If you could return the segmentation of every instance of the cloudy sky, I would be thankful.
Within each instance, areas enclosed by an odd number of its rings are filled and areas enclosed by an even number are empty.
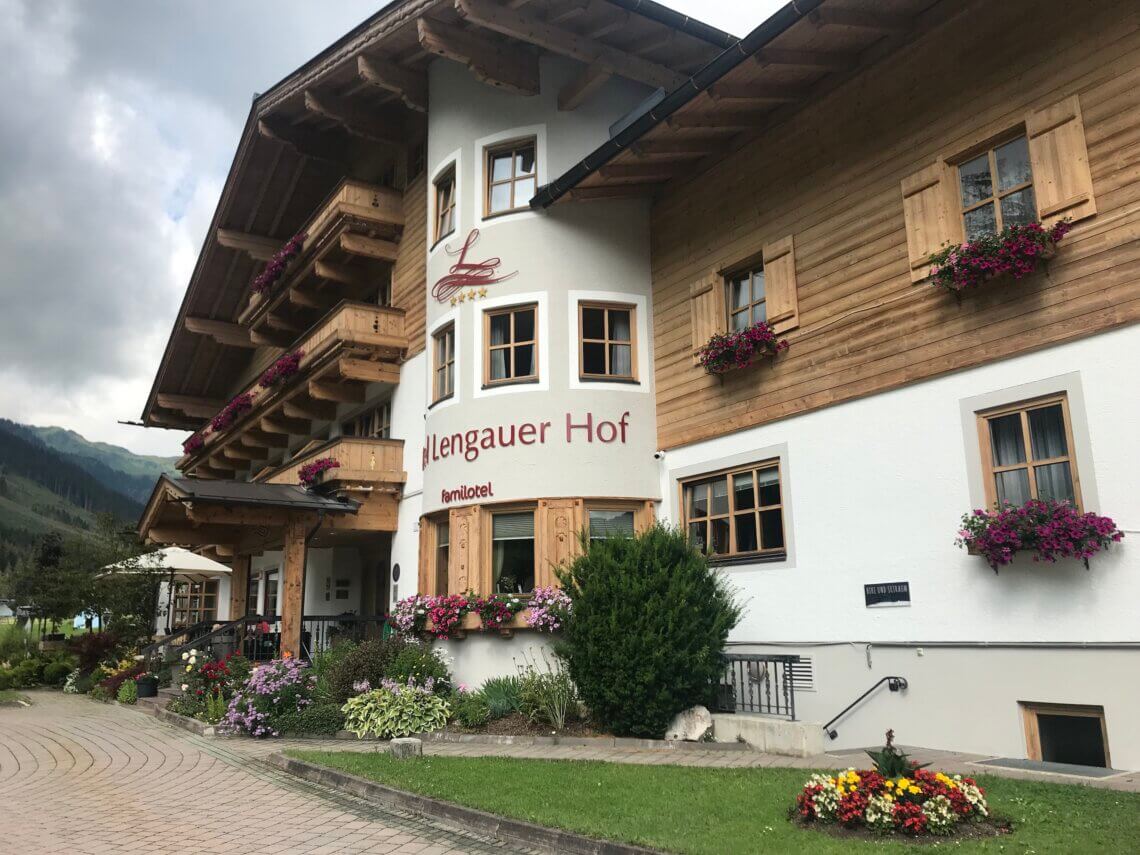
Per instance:
[[[116,443],[142,453],[176,454],[184,433],[120,426],[116,421],[138,417],[232,157],[253,94],[267,88],[382,6],[379,0],[0,0],[0,102],[5,106],[0,128],[0,416],[27,423],[63,425],[93,439]],[[741,36],[782,4],[774,0],[665,0],[667,5]]]

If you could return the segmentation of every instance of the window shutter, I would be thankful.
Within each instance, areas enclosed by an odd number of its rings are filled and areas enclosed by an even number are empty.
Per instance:
[[[962,243],[964,239],[956,183],[956,170],[940,160],[901,181],[910,273],[912,282],[918,282],[928,277],[931,255],[948,245]]]
[[[477,505],[450,510],[450,539],[448,573],[449,590],[439,594],[452,593],[461,593],[467,590],[476,588],[479,559],[480,509]]]
[[[767,320],[776,332],[783,332],[798,327],[798,301],[795,257],[793,236],[788,236],[763,247],[763,258]]]
[[[539,501],[536,517],[536,547],[538,559],[536,570],[536,586],[548,587],[558,584],[556,569],[570,562],[579,552],[579,535],[584,527],[584,502],[580,499],[552,499]]]
[[[419,540],[418,582],[417,592],[421,595],[429,595],[439,593],[434,590],[434,575],[433,571],[435,557],[434,528],[434,523],[425,517],[421,517],[420,521]]]
[[[711,270],[695,282],[690,285],[690,295],[692,346],[694,362],[696,361],[696,352],[707,343],[714,334],[726,332],[726,313],[724,280],[715,270]]]
[[[1045,226],[1066,218],[1075,221],[1094,215],[1096,211],[1082,116],[1078,95],[1073,96],[1027,116],[1026,127],[1039,218]]]

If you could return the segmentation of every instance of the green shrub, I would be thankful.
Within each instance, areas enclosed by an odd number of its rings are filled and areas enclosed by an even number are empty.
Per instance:
[[[228,709],[228,701],[223,693],[218,690],[205,695],[201,708],[196,717],[209,724],[218,724],[225,716]]]
[[[96,685],[91,688],[90,695],[92,699],[106,703],[113,699],[113,697],[108,689],[101,685]]]
[[[0,667],[0,691],[8,690],[12,688],[13,676],[12,669],[10,668]]]
[[[62,685],[74,668],[70,663],[62,660],[57,660],[46,665],[43,671],[43,684],[51,686],[57,686]]]
[[[85,633],[72,637],[69,643],[70,650],[78,659],[78,667],[85,672],[92,671],[105,660],[116,659],[115,654],[119,644],[118,636],[113,633],[105,631],[101,632]]]
[[[387,686],[361,694],[348,700],[342,709],[345,715],[345,729],[361,737],[372,735],[385,739],[402,737],[443,729],[450,717],[450,706],[446,698],[422,687],[413,685],[396,685],[389,682]]]
[[[609,538],[585,544],[584,552],[561,574],[563,586],[573,602],[572,615],[558,648],[582,699],[601,725],[617,734],[659,739],[675,714],[694,705],[711,703],[722,669],[722,653],[729,633],[739,620],[740,610],[725,582],[679,530],[659,525],[633,538]]]
[[[327,671],[326,683],[329,698],[339,705],[359,693],[353,685],[365,681],[372,687],[378,687],[387,674],[396,656],[408,643],[396,635],[386,639],[379,639],[363,642],[331,664]]]
[[[410,679],[420,686],[429,686],[438,694],[449,694],[451,686],[451,675],[442,652],[426,644],[411,643],[406,646],[395,656],[386,676],[402,685],[407,684]]]
[[[327,702],[317,702],[301,709],[281,716],[277,720],[277,726],[283,734],[319,735],[334,735],[344,728],[345,716],[338,705]]]
[[[0,662],[8,662],[14,664],[27,657],[33,649],[29,635],[19,623],[14,621],[0,625]]]
[[[478,728],[492,719],[490,707],[486,698],[482,692],[455,692],[451,699],[452,713],[456,721],[465,728]]]
[[[314,697],[332,702],[334,698],[331,683],[332,676],[341,665],[345,659],[357,649],[357,644],[349,640],[341,640],[326,648],[312,657],[310,663],[310,671],[316,678]]]
[[[166,705],[166,709],[176,714],[189,718],[195,718],[204,713],[204,704],[200,698],[182,695],[171,699]]]
[[[578,717],[578,703],[574,685],[568,673],[558,665],[543,671],[529,664],[521,668],[519,696],[520,711],[532,721],[548,725],[557,730],[563,730],[567,721]]]
[[[138,695],[137,684],[134,679],[129,679],[122,682],[117,693],[116,698],[119,702],[132,705],[137,703]]]
[[[15,689],[36,687],[41,684],[46,663],[38,658],[29,658],[20,662],[12,669],[11,688]]]
[[[488,704],[490,719],[498,719],[521,711],[521,700],[520,696],[521,682],[517,676],[501,676],[488,679],[481,688],[481,693]]]

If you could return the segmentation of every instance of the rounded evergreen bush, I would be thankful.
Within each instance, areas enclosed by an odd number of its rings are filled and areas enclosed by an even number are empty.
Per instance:
[[[383,679],[389,676],[389,671],[396,656],[407,646],[407,642],[398,636],[393,636],[386,639],[376,639],[363,642],[327,667],[325,678],[329,698],[338,705],[359,694],[361,690],[354,688],[358,684],[368,683],[370,688],[377,688]]]
[[[64,661],[54,661],[45,666],[43,673],[43,681],[45,685],[54,686],[62,685],[74,667],[69,663]]]
[[[556,652],[564,659],[581,698],[599,724],[618,735],[660,739],[674,716],[693,705],[712,703],[723,666],[722,653],[730,631],[738,622],[741,611],[726,583],[679,530],[658,525],[635,537],[615,537],[584,544],[584,552],[561,574],[563,586],[572,601],[572,614]]]

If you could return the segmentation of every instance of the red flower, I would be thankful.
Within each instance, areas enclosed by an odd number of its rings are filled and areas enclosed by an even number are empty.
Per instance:
[[[926,832],[927,820],[921,805],[913,802],[896,802],[893,812],[893,816],[896,826],[905,833],[913,835],[920,835]]]

